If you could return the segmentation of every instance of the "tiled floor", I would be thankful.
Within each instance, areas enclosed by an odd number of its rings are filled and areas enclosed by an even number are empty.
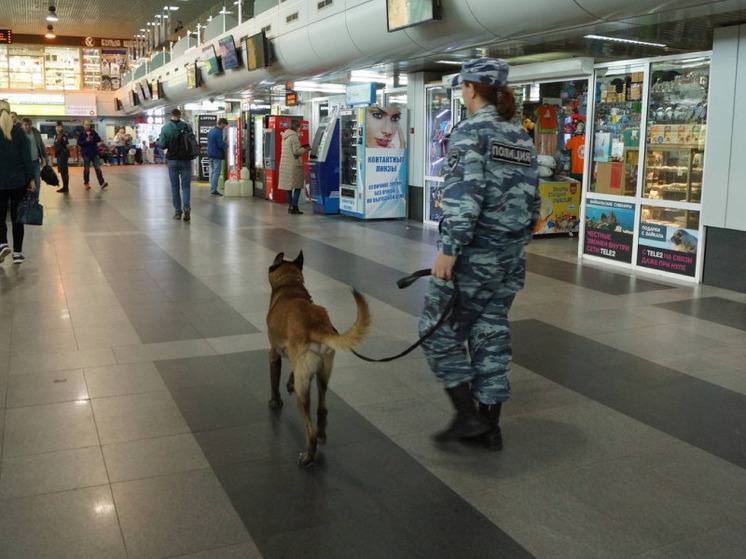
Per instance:
[[[435,448],[428,436],[449,421],[450,406],[419,352],[386,366],[365,364],[348,354],[338,355],[331,387],[329,440],[313,469],[300,471],[294,462],[304,438],[296,409],[287,404],[279,415],[269,412],[264,316],[268,297],[266,269],[277,251],[305,253],[307,283],[316,301],[326,306],[339,329],[351,323],[355,309],[348,287],[353,284],[368,296],[375,322],[364,351],[381,356],[405,347],[414,337],[425,282],[400,292],[394,280],[431,262],[435,232],[402,222],[362,223],[338,217],[288,216],[284,208],[253,199],[210,199],[206,189],[194,188],[192,223],[173,222],[164,168],[106,168],[109,192],[82,192],[79,171],[73,171],[74,192],[63,200],[50,189],[43,192],[45,227],[28,231],[24,267],[0,266],[0,558],[406,558],[737,558],[746,548],[746,295],[576,265],[576,239],[539,239],[530,246],[528,283],[513,307],[515,359],[512,375],[514,397],[504,411],[505,450],[491,455],[464,444]]]

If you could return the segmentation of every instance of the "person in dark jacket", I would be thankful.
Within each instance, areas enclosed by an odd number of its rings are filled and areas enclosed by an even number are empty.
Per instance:
[[[69,169],[68,164],[69,160],[68,139],[64,132],[64,127],[61,122],[58,122],[56,126],[56,133],[54,145],[54,151],[57,164],[58,170],[62,178],[62,187],[56,191],[59,193],[69,193]]]
[[[29,142],[30,154],[34,175],[35,188],[34,197],[38,200],[41,193],[41,168],[49,163],[46,152],[46,148],[39,130],[34,127],[30,118],[22,118],[22,130],[26,135]]]
[[[90,165],[93,164],[100,187],[103,191],[108,187],[108,183],[104,179],[101,169],[101,160],[99,156],[99,145],[102,141],[100,137],[92,127],[90,121],[84,121],[84,131],[79,135],[77,143],[80,148],[84,163],[84,184],[86,191],[91,189],[89,182],[90,176]]]
[[[181,119],[181,111],[175,108],[171,112],[170,121],[163,126],[157,143],[160,148],[167,150],[166,157],[172,191],[172,199],[175,212],[172,219],[179,220],[190,221],[190,207],[192,160],[177,160],[177,155],[171,147],[172,143],[178,138],[181,132],[190,128],[188,124]]]
[[[25,259],[22,253],[22,249],[24,234],[24,225],[17,222],[18,207],[28,191],[36,190],[33,181],[34,175],[28,138],[20,127],[15,126],[11,117],[9,104],[5,101],[0,101],[0,264],[11,252],[8,242],[6,218],[9,208],[12,224],[13,242],[12,259],[14,264],[21,264]]]
[[[227,145],[224,139],[224,130],[228,124],[227,119],[221,118],[217,121],[217,125],[208,133],[207,144],[207,154],[210,161],[210,194],[214,196],[223,196],[218,191],[218,185],[219,179],[223,166],[226,154]]]

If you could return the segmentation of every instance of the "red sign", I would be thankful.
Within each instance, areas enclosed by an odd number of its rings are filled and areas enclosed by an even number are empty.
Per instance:
[[[13,35],[12,30],[8,29],[0,29],[0,44],[9,44],[13,43]]]

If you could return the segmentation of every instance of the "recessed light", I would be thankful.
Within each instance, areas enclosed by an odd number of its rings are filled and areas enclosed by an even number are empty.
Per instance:
[[[668,46],[666,44],[656,43],[623,38],[595,35],[587,35],[583,37],[587,39],[606,41],[623,43],[627,44],[631,44],[643,46],[647,46],[661,48],[665,48]]]
[[[435,62],[440,64],[457,65],[461,67],[462,63],[461,61],[449,60],[439,60]]]

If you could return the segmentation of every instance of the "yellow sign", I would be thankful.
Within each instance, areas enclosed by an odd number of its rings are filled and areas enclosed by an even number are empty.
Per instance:
[[[558,182],[539,181],[539,188],[541,199],[541,205],[540,218],[536,225],[534,233],[539,235],[544,234],[569,233],[577,232],[579,228],[579,218],[582,184],[577,181],[570,180]]]

